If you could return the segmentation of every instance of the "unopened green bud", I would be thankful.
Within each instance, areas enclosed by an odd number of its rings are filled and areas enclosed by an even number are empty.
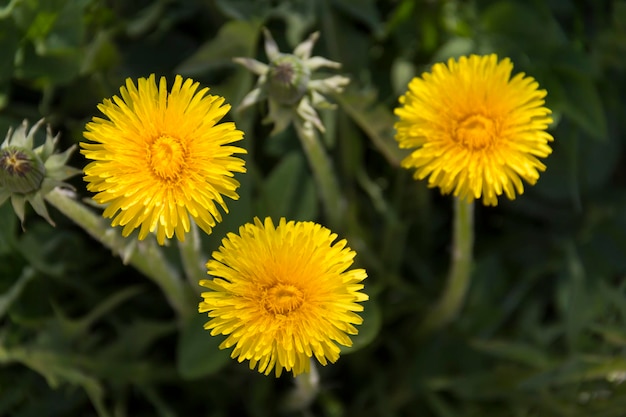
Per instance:
[[[0,150],[0,184],[13,193],[26,194],[37,190],[41,187],[45,174],[45,167],[42,161],[32,150],[25,148],[13,146],[8,146]]]
[[[274,100],[283,105],[292,105],[298,102],[306,93],[310,79],[311,71],[300,58],[290,54],[282,54],[270,63],[267,77],[269,96]]]

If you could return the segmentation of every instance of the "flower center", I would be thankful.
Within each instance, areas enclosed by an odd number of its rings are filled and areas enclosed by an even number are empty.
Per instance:
[[[301,59],[293,55],[288,54],[284,54],[273,61],[270,65],[268,73],[268,91],[271,98],[283,105],[291,106],[300,101],[305,94],[307,90],[311,75],[310,70]]]
[[[149,147],[149,164],[156,176],[164,180],[173,180],[177,178],[185,163],[186,152],[179,139],[166,135],[162,135],[155,140]]]
[[[11,175],[18,176],[24,176],[31,171],[33,167],[31,162],[28,156],[18,150],[12,149],[8,149],[0,154],[0,168],[1,168]]]
[[[285,315],[299,308],[304,303],[304,294],[300,289],[292,285],[282,284],[278,284],[265,291],[263,303],[265,309],[272,314],[278,314]]]
[[[458,124],[454,132],[453,139],[466,148],[472,150],[478,150],[486,148],[493,143],[496,136],[496,125],[492,119],[483,116],[479,114],[475,114],[467,117]]]
[[[20,149],[11,145],[0,150],[0,186],[4,187],[13,193],[19,193],[26,194],[39,189],[44,179],[46,171],[44,164],[40,159],[32,150],[26,149]]]

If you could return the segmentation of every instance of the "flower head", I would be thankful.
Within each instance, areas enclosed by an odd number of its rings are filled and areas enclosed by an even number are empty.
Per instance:
[[[177,76],[169,93],[165,78],[161,78],[158,87],[153,74],[149,78],[139,78],[137,86],[129,78],[120,90],[121,98],[115,95],[112,100],[107,99],[97,107],[109,120],[96,117],[86,126],[84,137],[96,143],[81,143],[82,153],[92,161],[84,169],[88,190],[96,192],[94,200],[107,206],[103,213],[104,217],[113,217],[112,226],[123,226],[123,235],[128,236],[135,228],[140,228],[138,237],[141,241],[151,232],[155,232],[160,244],[174,235],[181,241],[190,229],[190,218],[208,234],[221,218],[217,205],[228,211],[223,196],[238,199],[237,189],[240,183],[233,178],[235,172],[245,172],[244,161],[232,154],[247,152],[230,144],[243,138],[243,133],[235,128],[234,123],[218,123],[230,108],[221,96],[207,95],[208,87],[198,91],[199,83]]]
[[[274,123],[272,134],[280,133],[291,123],[314,126],[323,133],[325,129],[315,108],[333,108],[323,95],[327,94],[340,93],[349,82],[347,77],[337,75],[324,78],[316,78],[314,72],[321,67],[340,68],[341,64],[319,56],[311,56],[312,49],[319,36],[318,32],[313,33],[309,38],[296,47],[292,54],[280,53],[276,43],[268,30],[264,29],[266,55],[270,61],[269,65],[250,58],[235,58],[235,62],[244,66],[259,76],[257,85],[243,100],[239,108],[241,110],[255,103],[268,100],[269,110],[266,122]]]
[[[56,187],[70,187],[64,180],[79,173],[80,171],[65,165],[76,146],[71,147],[62,153],[55,153],[55,148],[59,135],[53,136],[48,125],[45,142],[38,147],[34,147],[34,136],[45,120],[41,119],[30,130],[26,120],[14,131],[10,128],[4,141],[0,146],[0,206],[10,198],[13,207],[23,226],[25,213],[25,202],[29,203],[37,213],[54,226],[54,223],[49,216],[44,201],[44,196]]]
[[[522,179],[533,186],[546,166],[537,158],[545,158],[552,152],[548,142],[554,139],[546,130],[551,122],[551,111],[544,106],[545,90],[539,90],[535,80],[520,73],[511,78],[513,66],[508,57],[499,62],[495,53],[487,56],[462,57],[457,61],[451,58],[447,64],[439,63],[433,66],[432,71],[412,80],[405,95],[400,98],[401,106],[394,110],[399,119],[395,126],[397,131],[396,138],[401,148],[417,148],[402,163],[403,168],[416,168],[414,175],[416,179],[428,178],[429,187],[439,186],[444,194],[453,192],[455,196],[468,201],[482,198],[484,205],[497,205],[497,196],[504,193],[510,200],[524,191]]]
[[[207,264],[208,273],[214,277],[199,284],[212,290],[202,294],[204,301],[199,304],[199,312],[208,312],[210,319],[204,326],[214,335],[229,335],[219,348],[234,348],[231,357],[250,361],[250,368],[269,375],[274,367],[276,376],[280,376],[283,369],[297,375],[310,370],[310,358],[314,355],[323,366],[338,359],[340,350],[336,343],[351,347],[350,335],[358,334],[354,325],[362,323],[362,318],[355,313],[364,310],[360,303],[369,297],[360,291],[367,272],[362,269],[347,270],[352,265],[355,252],[346,247],[347,242],[343,240],[333,243],[338,237],[329,230],[312,222],[287,222],[283,217],[277,226],[267,217],[263,223],[256,217],[253,224],[246,224],[239,229],[239,235],[231,233],[222,241],[222,245]]]

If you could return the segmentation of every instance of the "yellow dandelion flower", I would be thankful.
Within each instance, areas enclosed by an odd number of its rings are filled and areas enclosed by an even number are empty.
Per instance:
[[[229,335],[219,348],[223,349],[235,346],[231,356],[239,361],[250,360],[250,370],[258,366],[258,371],[269,375],[274,367],[277,378],[284,369],[295,376],[310,370],[310,359],[313,355],[323,365],[337,361],[340,351],[338,345],[351,346],[349,335],[358,334],[354,324],[362,324],[362,318],[355,313],[364,310],[360,303],[369,297],[360,291],[367,272],[362,269],[348,270],[356,253],[346,246],[346,240],[335,241],[338,236],[326,228],[312,222],[287,222],[283,217],[276,228],[269,217],[263,223],[256,217],[253,224],[247,224],[239,228],[239,235],[230,232],[222,241],[222,245],[207,264],[208,272],[214,279],[202,280],[199,284],[212,290],[201,295],[204,299],[199,306],[199,313],[207,312],[211,319],[203,326],[214,335]]]
[[[107,206],[102,215],[108,218],[114,217],[112,226],[123,226],[123,235],[128,236],[135,228],[140,228],[138,237],[141,241],[151,232],[155,232],[160,245],[175,234],[180,241],[190,229],[190,218],[208,234],[221,218],[217,205],[228,212],[223,196],[236,200],[239,183],[233,178],[234,172],[245,172],[244,161],[232,154],[247,152],[230,144],[243,138],[243,133],[235,128],[234,123],[218,123],[230,109],[221,96],[207,95],[208,87],[198,91],[199,83],[177,76],[169,93],[165,77],[161,78],[157,88],[154,74],[147,78],[140,78],[136,87],[131,79],[127,79],[118,96],[106,100],[97,107],[109,120],[96,117],[86,125],[84,137],[96,143],[81,143],[81,152],[91,161],[84,169],[87,189],[97,193],[93,198],[97,202]]]
[[[497,197],[503,193],[511,200],[524,191],[521,178],[533,186],[546,166],[537,158],[545,158],[552,152],[548,142],[554,139],[546,130],[551,122],[551,111],[544,106],[545,90],[539,90],[535,80],[520,73],[511,78],[513,66],[508,57],[499,62],[495,54],[484,56],[473,55],[433,65],[431,73],[424,73],[421,78],[414,78],[409,84],[407,93],[399,99],[401,106],[394,110],[399,119],[396,125],[396,138],[401,148],[416,149],[401,163],[404,168],[415,168],[414,178],[421,179],[428,177],[429,187],[439,187],[443,193],[450,193],[469,202],[480,197],[485,205],[497,205]]]

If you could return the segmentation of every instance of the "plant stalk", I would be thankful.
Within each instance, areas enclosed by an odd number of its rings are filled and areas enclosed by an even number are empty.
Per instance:
[[[330,227],[334,229],[341,227],[343,214],[345,206],[340,192],[338,182],[325,148],[320,140],[318,135],[311,123],[301,123],[294,123],[297,133],[313,174],[322,202],[325,215]]]
[[[123,259],[125,264],[131,265],[153,281],[159,286],[170,304],[179,317],[183,321],[195,313],[197,302],[195,295],[168,262],[163,252],[152,239],[139,242],[124,238],[102,218],[74,198],[74,193],[56,188],[46,195],[45,199],[62,213],[81,227],[103,245],[111,250]]]
[[[199,281],[207,278],[207,271],[205,265],[208,260],[203,258],[202,253],[201,240],[199,234],[197,225],[192,222],[190,231],[183,242],[178,241],[178,246],[184,273],[192,289],[198,294],[203,291],[199,285]]]
[[[474,233],[473,216],[473,204],[455,197],[454,208],[453,241],[450,270],[444,291],[437,303],[422,322],[419,333],[426,334],[441,328],[448,324],[456,318],[461,310],[470,284]]]

